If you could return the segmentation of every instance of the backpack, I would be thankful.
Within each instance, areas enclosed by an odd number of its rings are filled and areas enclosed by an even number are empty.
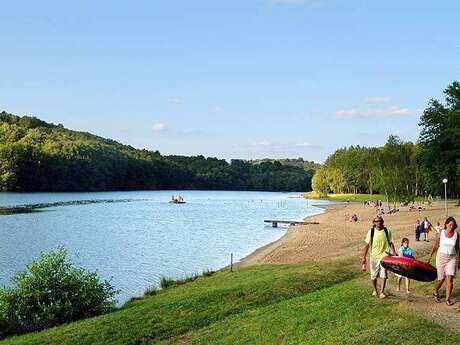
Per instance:
[[[370,246],[372,249],[373,244],[373,240],[375,231],[375,227],[373,227],[369,230],[371,231],[370,236]],[[389,239],[388,229],[385,226],[383,229],[384,232],[389,246],[391,247],[391,243]]]

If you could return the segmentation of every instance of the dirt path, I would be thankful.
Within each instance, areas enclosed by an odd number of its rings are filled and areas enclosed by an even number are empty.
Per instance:
[[[399,294],[395,294],[394,298],[398,299],[401,303],[401,307],[405,308],[418,313],[429,320],[456,333],[460,333],[460,330],[458,326],[460,323],[460,301],[457,301],[454,305],[449,307],[445,304],[443,299],[441,303],[435,303],[432,296],[413,294],[407,295],[403,293]]]

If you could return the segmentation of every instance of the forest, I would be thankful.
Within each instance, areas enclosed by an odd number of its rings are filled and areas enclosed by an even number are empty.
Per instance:
[[[460,194],[460,139],[460,83],[456,81],[449,85],[445,91],[445,102],[433,99],[429,102],[420,119],[421,133],[416,143],[402,141],[398,136],[390,135],[386,144],[382,147],[365,147],[355,146],[339,149],[329,156],[323,165],[317,169],[312,181],[313,189],[322,195],[329,193],[376,193],[385,194],[390,201],[412,202],[417,196],[427,195],[438,196],[444,195],[444,188],[443,179],[448,178],[447,189],[448,196],[458,198]]]
[[[193,190],[248,190],[271,191],[311,191],[311,180],[317,164],[302,159],[245,161],[236,159],[229,162],[223,159],[200,156],[166,156],[157,151],[141,150],[87,133],[69,130],[60,125],[51,124],[30,116],[18,116],[5,112],[0,112],[0,191],[103,191],[192,189]]]

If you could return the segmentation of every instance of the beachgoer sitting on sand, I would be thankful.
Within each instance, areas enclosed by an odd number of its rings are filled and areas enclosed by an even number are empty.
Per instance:
[[[402,257],[413,258],[411,259],[416,259],[416,258],[415,254],[411,248],[409,248],[409,239],[407,238],[403,238],[402,241],[401,245],[398,251],[398,255]],[[397,279],[396,290],[398,293],[400,290],[401,281],[403,277],[403,276],[396,274]],[[410,279],[406,277],[405,277],[406,293],[410,293]]]
[[[384,291],[387,279],[387,271],[379,264],[382,258],[387,255],[386,252],[391,251],[395,256],[396,254],[395,248],[392,242],[392,234],[384,225],[384,221],[382,217],[378,216],[374,219],[372,228],[369,230],[365,239],[365,245],[363,249],[362,265],[366,265],[366,257],[370,248],[370,257],[369,264],[370,276],[374,290],[372,295],[382,298],[386,297]],[[381,281],[380,290],[378,290],[378,277]]]

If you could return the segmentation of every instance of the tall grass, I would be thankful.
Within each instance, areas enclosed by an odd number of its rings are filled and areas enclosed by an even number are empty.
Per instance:
[[[160,285],[161,289],[168,289],[168,288],[177,286],[185,284],[194,281],[200,277],[208,277],[212,276],[215,272],[216,271],[209,270],[205,271],[200,274],[195,274],[181,278],[174,278],[176,279],[166,277],[162,277],[160,281]]]

